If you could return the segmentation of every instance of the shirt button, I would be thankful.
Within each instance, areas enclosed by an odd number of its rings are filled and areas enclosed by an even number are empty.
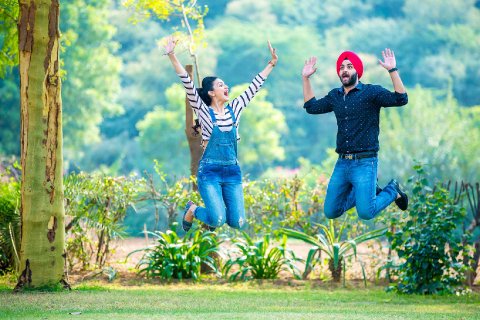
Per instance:
[[[348,143],[348,140],[345,142]]]

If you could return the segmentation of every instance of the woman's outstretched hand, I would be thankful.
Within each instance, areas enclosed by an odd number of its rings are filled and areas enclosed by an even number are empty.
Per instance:
[[[166,43],[162,45],[164,50],[164,55],[167,55],[173,66],[177,74],[185,74],[186,72],[184,68],[180,62],[178,60],[174,52],[178,40],[173,37],[175,36],[170,36],[166,39]]]
[[[268,47],[270,51],[271,55],[271,60],[268,62],[274,66],[277,64],[278,60],[278,55],[276,53],[276,49],[272,47],[272,46],[269,40],[268,43]]]
[[[173,36],[169,36],[167,39],[167,43],[164,46],[164,55],[169,55],[175,52],[174,51],[174,50],[178,41]]]

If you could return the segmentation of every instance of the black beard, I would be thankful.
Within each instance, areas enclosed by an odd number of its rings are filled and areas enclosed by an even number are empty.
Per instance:
[[[356,83],[358,76],[359,75],[355,72],[350,78],[350,79],[347,83],[343,84],[343,81],[342,83],[344,87],[349,87],[353,86]],[[342,78],[341,76],[340,79],[342,82]]]

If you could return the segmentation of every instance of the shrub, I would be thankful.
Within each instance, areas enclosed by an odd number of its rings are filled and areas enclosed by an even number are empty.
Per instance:
[[[20,199],[20,184],[11,178],[10,180],[0,183],[0,274],[10,271],[15,269],[18,261],[18,253],[20,242],[20,217],[19,213]]]
[[[392,248],[399,255],[400,263],[396,264],[390,263],[389,267],[394,267],[393,272],[398,278],[396,285],[391,286],[390,289],[403,293],[418,293],[422,294],[447,293],[455,292],[462,284],[467,267],[463,263],[464,256],[468,256],[469,248],[462,246],[462,239],[455,232],[458,226],[460,226],[465,215],[465,209],[455,205],[453,200],[448,191],[439,185],[434,188],[430,187],[424,170],[420,165],[416,165],[417,176],[411,179],[413,186],[413,195],[409,214],[399,219],[395,232],[387,232]]]

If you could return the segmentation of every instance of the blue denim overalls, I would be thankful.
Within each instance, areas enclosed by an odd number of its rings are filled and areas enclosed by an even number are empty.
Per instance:
[[[229,104],[226,107],[232,118],[233,123],[232,130],[223,132],[219,129],[213,109],[209,107],[209,110],[213,125],[213,129],[208,144],[200,162],[197,176],[198,180],[198,188],[201,196],[205,204],[205,207],[197,207],[194,214],[197,219],[212,227],[221,227],[226,221],[229,226],[236,228],[240,228],[244,225],[245,221],[244,199],[242,185],[242,177],[237,158],[237,122],[233,111]]]

